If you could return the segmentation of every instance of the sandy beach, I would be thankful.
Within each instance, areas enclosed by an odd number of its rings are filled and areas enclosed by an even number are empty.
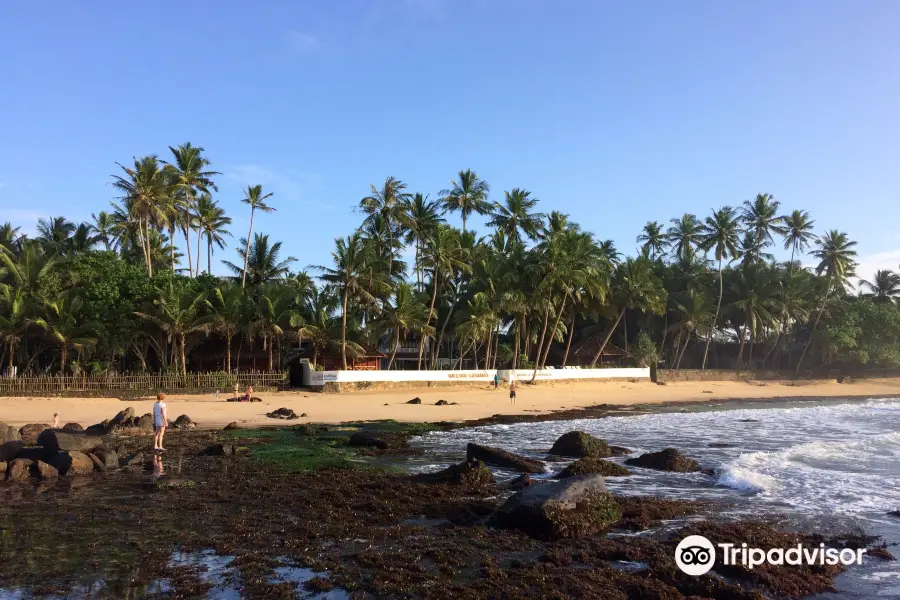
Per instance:
[[[309,416],[290,423],[313,422],[335,423],[344,421],[392,419],[408,422],[473,420],[499,414],[526,414],[587,407],[599,404],[618,404],[624,406],[649,403],[800,397],[876,397],[900,396],[900,378],[861,380],[849,385],[829,381],[765,382],[673,382],[662,386],[647,382],[565,382],[543,383],[534,386],[520,385],[516,404],[511,404],[506,389],[496,391],[487,385],[482,389],[429,388],[331,394],[303,391],[262,394],[263,403],[235,403],[218,401],[212,396],[170,395],[167,400],[171,420],[182,414],[188,415],[203,428],[218,428],[234,421],[245,427],[276,425],[283,422],[266,417],[266,413],[283,406]],[[59,413],[60,423],[77,422],[86,426],[108,419],[127,406],[132,406],[138,415],[151,412],[153,398],[124,401],[114,398],[0,397],[0,421],[15,426],[31,423],[50,423],[54,413]],[[421,397],[422,405],[405,404],[412,397]],[[434,406],[440,398],[457,405]]]

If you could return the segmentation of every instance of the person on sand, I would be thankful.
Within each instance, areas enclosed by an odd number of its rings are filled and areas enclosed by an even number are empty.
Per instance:
[[[496,391],[499,387],[499,374],[495,373],[493,380],[494,384],[494,388]]]
[[[516,382],[511,380],[509,390],[510,390],[509,395],[511,404],[515,404],[516,400]]]
[[[60,425],[58,414],[59,413],[54,413],[53,418],[52,429],[59,429]]]
[[[161,393],[157,395],[157,400],[153,407],[154,423],[155,427],[154,446],[153,450],[164,451],[163,443],[163,439],[167,425],[167,410],[165,401],[166,395]]]
[[[239,401],[239,384],[235,381],[233,388],[233,397],[235,401]]]
[[[248,386],[246,395],[245,395],[244,399],[246,402],[250,402],[252,398],[253,394],[253,390],[252,386]]]

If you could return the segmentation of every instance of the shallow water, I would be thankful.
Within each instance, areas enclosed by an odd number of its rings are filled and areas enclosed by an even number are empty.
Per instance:
[[[489,426],[426,434],[412,441],[426,453],[405,463],[411,471],[432,471],[463,460],[468,441],[493,446],[543,459],[555,440],[566,431],[581,430],[606,439],[610,444],[627,447],[637,454],[675,447],[717,473],[712,477],[701,474],[664,473],[632,467],[633,476],[606,479],[612,493],[687,499],[707,499],[723,503],[722,510],[736,516],[786,515],[789,527],[825,533],[863,531],[881,536],[887,543],[900,543],[900,519],[885,514],[900,507],[900,400],[806,400],[718,403],[681,408],[671,407],[648,414],[577,420]],[[868,559],[864,565],[838,578],[838,594],[826,594],[820,598],[900,598],[900,563]],[[548,463],[547,478],[562,468],[565,463]],[[512,477],[514,473],[497,471],[498,477]],[[709,448],[709,444],[728,444],[733,446]],[[900,557],[900,546],[888,548]],[[610,460],[622,463],[627,456]]]

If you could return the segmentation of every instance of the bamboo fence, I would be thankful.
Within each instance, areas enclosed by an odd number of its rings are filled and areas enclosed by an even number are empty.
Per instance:
[[[243,394],[250,385],[257,391],[278,391],[290,386],[287,372],[243,372],[237,373],[215,372],[206,373],[172,374],[134,374],[62,376],[56,375],[11,377],[0,377],[0,394],[8,393],[49,394],[68,392],[88,392],[95,393],[103,391],[120,392],[210,392],[218,390],[225,396],[231,396],[234,384],[238,384]]]

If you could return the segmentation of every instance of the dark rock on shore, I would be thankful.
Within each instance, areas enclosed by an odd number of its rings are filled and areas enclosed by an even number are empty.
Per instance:
[[[41,460],[45,460],[52,456],[56,452],[42,447],[23,447],[17,454],[15,458],[25,458],[34,461]]]
[[[511,481],[509,484],[510,489],[518,491],[525,488],[530,486],[536,483],[536,480],[532,479],[529,474],[522,474]]]
[[[56,468],[60,475],[88,475],[94,471],[94,463],[89,456],[81,452],[75,450],[67,452],[61,452],[55,455],[49,462],[50,465]]]
[[[197,425],[188,415],[184,414],[178,417],[175,421],[172,426],[174,429],[183,430],[190,430],[196,428]]]
[[[200,452],[200,456],[230,456],[235,454],[235,446],[228,444],[216,444],[209,446]]]
[[[44,480],[50,480],[59,477],[59,473],[57,469],[50,465],[42,461],[37,461],[34,466],[34,470],[39,479]]]
[[[109,420],[104,420],[103,422],[89,426],[83,431],[87,434],[100,436],[108,434]]]
[[[710,443],[706,445],[709,448],[732,448],[736,446],[734,444],[726,443]]]
[[[5,478],[8,467],[8,463],[4,461],[0,461],[0,480],[6,479]]]
[[[7,462],[16,458],[25,444],[21,441],[11,441],[0,444],[0,462]]]
[[[375,432],[367,432],[361,431],[353,434],[350,438],[348,444],[354,447],[371,447],[383,450],[389,450],[404,449],[408,447],[408,443],[405,437],[401,435],[391,433]]]
[[[63,426],[62,430],[66,432],[84,432],[84,427],[78,423],[70,422]]]
[[[127,407],[115,415],[107,424],[107,433],[113,434],[132,426],[132,423],[135,417],[135,413],[133,407]]]
[[[618,446],[614,446],[610,445],[609,447],[612,455],[614,457],[629,455],[633,454],[633,451],[627,448],[622,447]]]
[[[897,510],[886,513],[890,516],[892,516],[900,518],[900,510]]]
[[[223,431],[228,431],[241,429],[240,425],[236,422],[230,422],[230,423],[226,425],[223,429]]]
[[[120,465],[123,467],[133,467],[142,468],[145,464],[149,462],[147,456],[143,452],[138,452],[120,460]]]
[[[413,481],[429,483],[446,483],[460,485],[473,488],[480,488],[495,483],[493,475],[486,465],[478,460],[470,460],[437,472],[421,474],[413,477]]]
[[[296,427],[295,432],[296,430],[297,435],[306,436],[310,436],[317,435],[328,432],[328,427],[324,425],[308,424],[303,424]]]
[[[41,432],[37,439],[37,444],[45,448],[48,452],[69,451],[74,451],[83,452],[93,450],[103,445],[103,439],[98,436],[89,435],[85,433],[66,432],[59,430],[48,429]]]
[[[583,475],[596,474],[608,477],[624,476],[631,475],[630,471],[622,466],[607,460],[595,457],[586,457],[577,461],[566,467],[563,471],[559,473],[558,478],[566,478]]]
[[[592,456],[604,458],[612,455],[610,448],[605,441],[580,431],[571,431],[558,438],[549,452],[555,455],[577,458]]]
[[[31,423],[24,426],[19,429],[20,439],[27,445],[32,445],[36,444],[39,434],[43,431],[50,428],[50,425],[46,424]]]
[[[407,404],[422,404],[422,400],[418,397],[417,397],[407,401]]]
[[[137,421],[135,425],[136,428],[147,432],[154,432],[154,428],[155,429],[153,416],[149,413],[141,416]]]
[[[31,468],[34,464],[33,460],[25,458],[17,458],[9,463],[7,470],[7,480],[19,482],[29,480]]]
[[[102,463],[106,470],[113,470],[119,468],[119,458],[117,452],[106,447],[99,447],[92,452],[91,455],[96,457]]]
[[[596,475],[568,478],[558,482],[531,485],[513,495],[495,514],[493,524],[499,527],[520,530],[536,538],[548,540],[583,537],[606,530],[620,518],[621,510],[614,498],[608,493],[602,476]]]
[[[0,444],[4,443],[8,441],[16,441],[21,439],[19,433],[18,429],[15,428],[4,423],[0,422]]]
[[[449,405],[449,402],[445,401],[447,400],[440,399],[434,404],[437,406],[445,406]]]
[[[286,408],[282,407],[266,414],[267,417],[275,419],[292,420],[299,418],[293,410]]]
[[[306,418],[308,416],[305,412],[300,415],[301,418]]]
[[[625,460],[625,464],[629,465],[658,470],[674,472],[697,472],[701,471],[699,464],[695,461],[684,456],[677,450],[673,448],[668,448],[661,451],[653,453],[647,453],[635,458]]]
[[[515,470],[524,473],[542,473],[545,471],[543,462],[513,454],[501,449],[470,443],[467,446],[467,462],[476,459],[493,466]]]
[[[91,460],[94,465],[96,470],[100,472],[106,472],[107,470],[106,466],[96,455],[92,454],[87,454],[88,458]]]

